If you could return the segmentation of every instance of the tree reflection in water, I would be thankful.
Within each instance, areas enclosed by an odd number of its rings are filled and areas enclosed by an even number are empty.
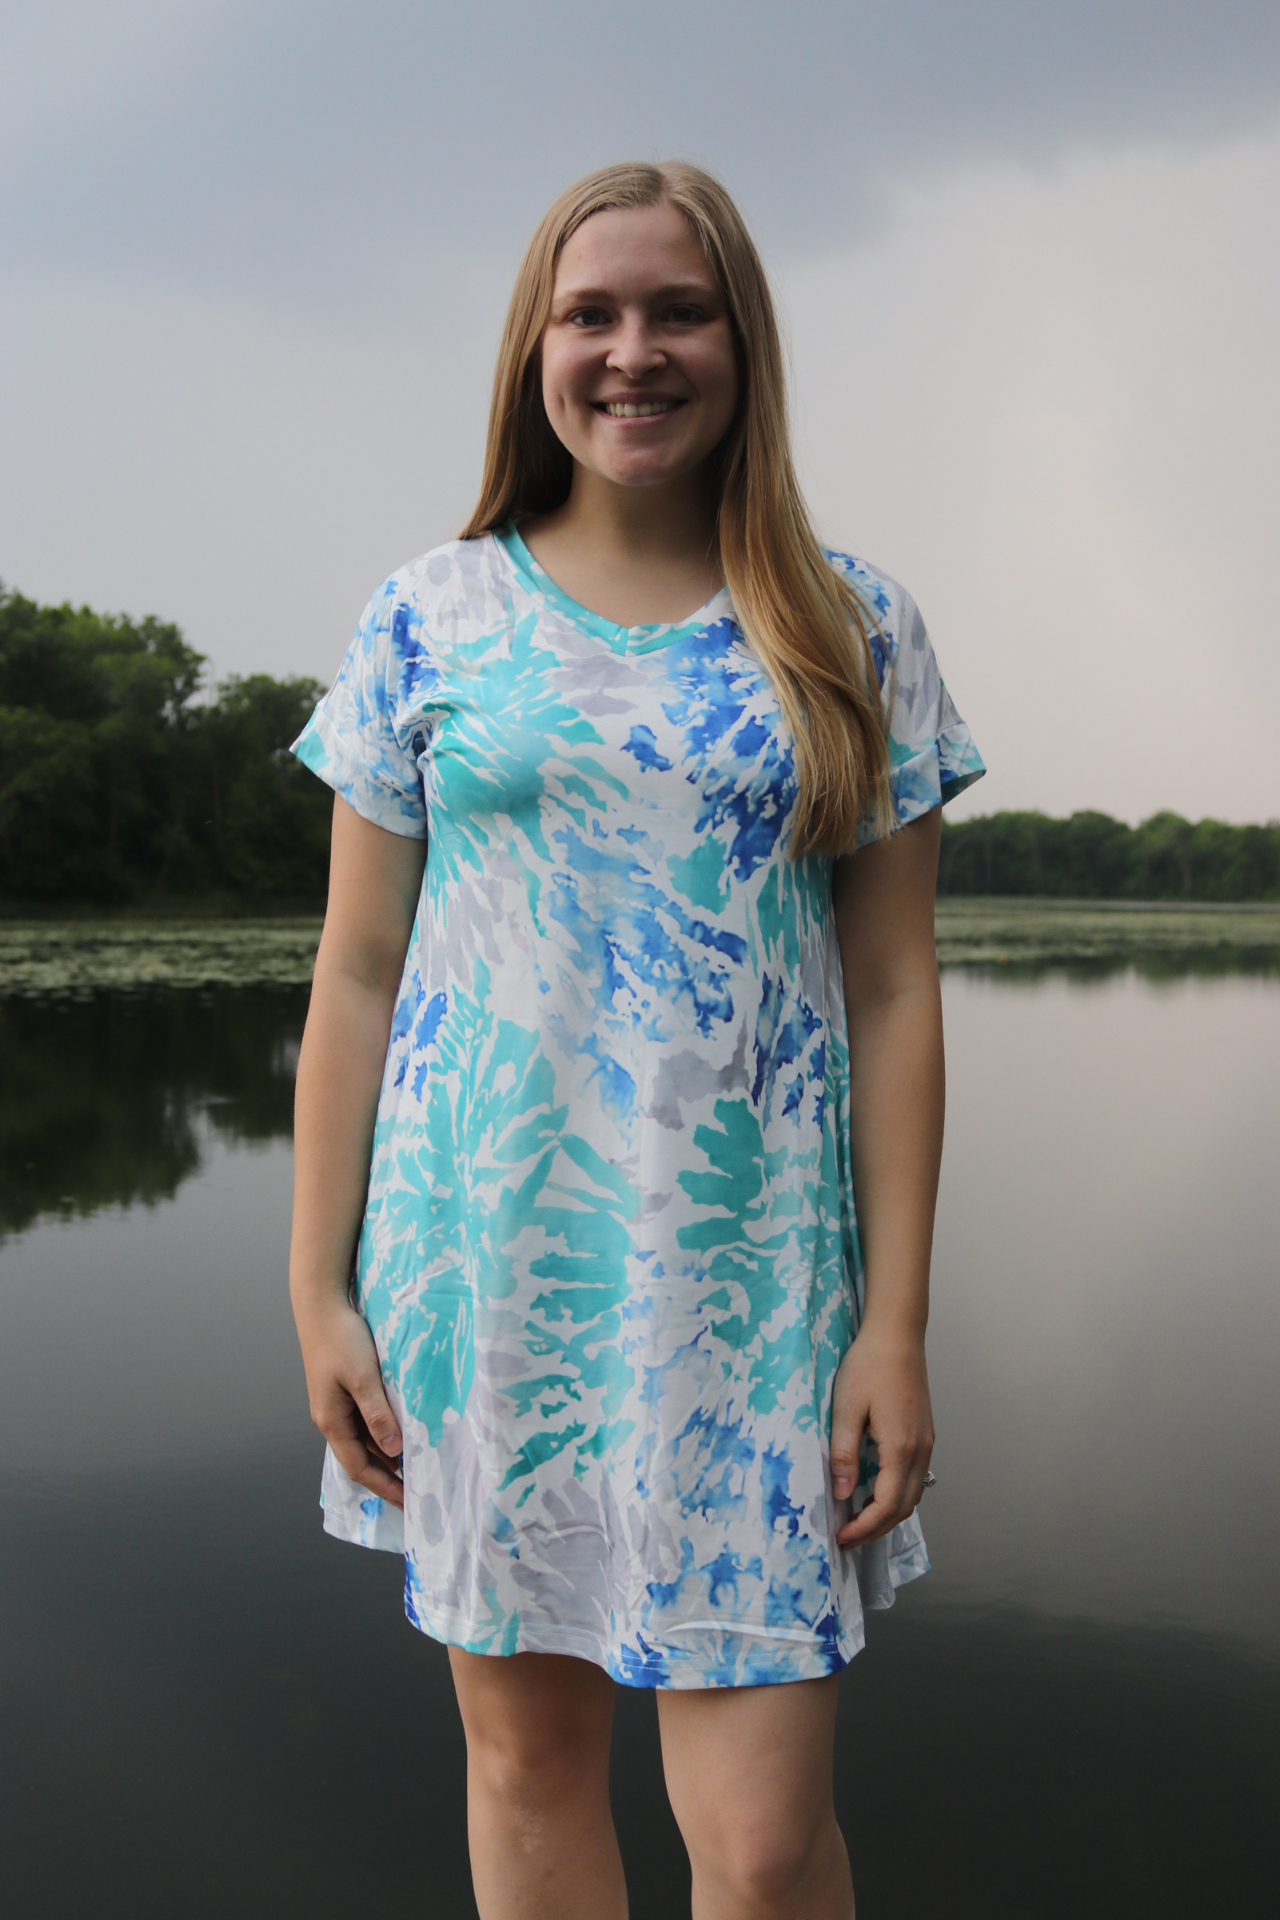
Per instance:
[[[104,993],[81,1000],[10,998],[0,1003],[0,1237],[22,1231],[44,1217],[88,1217],[102,1208],[168,1200],[200,1167],[209,1135],[250,1143],[291,1135],[294,1073],[308,999],[307,989],[234,988],[205,992]]]

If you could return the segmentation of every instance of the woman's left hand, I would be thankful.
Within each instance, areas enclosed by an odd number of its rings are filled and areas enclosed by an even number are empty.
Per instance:
[[[882,1536],[907,1519],[916,1508],[922,1492],[935,1438],[923,1342],[912,1337],[891,1337],[864,1325],[839,1367],[834,1388],[831,1449],[832,1489],[837,1500],[851,1499],[858,1482],[859,1458],[864,1432],[876,1441],[880,1467],[869,1499],[859,1514],[837,1532],[837,1543],[844,1547],[860,1546]]]

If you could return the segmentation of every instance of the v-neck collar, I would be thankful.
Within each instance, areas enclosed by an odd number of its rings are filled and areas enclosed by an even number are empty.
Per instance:
[[[512,521],[492,535],[518,581],[530,595],[578,629],[605,644],[616,654],[643,654],[662,648],[702,631],[717,620],[732,617],[732,602],[727,588],[722,588],[701,608],[679,623],[659,623],[627,627],[608,621],[573,600],[550,577],[528,549]]]

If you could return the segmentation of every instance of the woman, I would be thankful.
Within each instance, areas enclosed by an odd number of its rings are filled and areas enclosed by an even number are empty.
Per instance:
[[[862,1611],[928,1567],[915,1512],[934,1441],[923,1349],[929,1257],[943,1115],[942,1036],[932,920],[940,804],[983,771],[910,600],[881,574],[817,546],[791,472],[778,332],[758,255],[724,189],[694,167],[611,166],[572,187],[544,217],[519,273],[500,350],[481,499],[461,538],[401,570],[374,596],[337,680],[295,749],[336,791],[330,900],[299,1069],[293,1295],[315,1421],[326,1436],[325,1526],[340,1537],[405,1553],[409,1619],[448,1646],[467,1739],[472,1870],[482,1916],[622,1916],[627,1904],[606,1789],[614,1683],[657,1688],[667,1785],[692,1860],[695,1915],[851,1915],[851,1877],[830,1794],[837,1675],[862,1644]]]

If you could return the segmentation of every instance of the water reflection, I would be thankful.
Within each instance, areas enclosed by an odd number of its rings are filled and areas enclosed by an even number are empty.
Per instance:
[[[941,1433],[936,1470],[948,1493],[929,1510],[929,1542],[955,1600],[1009,1602],[1116,1622],[1178,1621],[1245,1635],[1280,1657],[1280,1532],[1273,1520],[1280,1483],[1280,1429],[1274,1415],[1280,1368],[1280,1184],[1276,1180],[1275,1094],[1280,1081],[1280,984],[1262,979],[1178,980],[1155,988],[1132,976],[1081,988],[1054,976],[1022,987],[953,973],[945,981],[949,1094],[948,1142],[939,1209],[930,1359]]]
[[[150,1205],[172,1197],[201,1164],[203,1121],[224,1138],[252,1141],[291,1136],[294,1067],[308,1000],[305,989],[247,989],[202,993],[100,994],[83,1001],[24,998],[0,999],[0,1233],[20,1231],[44,1216],[85,1217],[106,1206]]]
[[[1263,977],[992,977],[947,975],[951,1121],[939,1229],[932,1369],[942,1432],[926,1520],[936,1570],[881,1617],[844,1687],[839,1753],[840,1810],[858,1863],[860,1920],[1016,1920],[1253,1912],[1280,1780],[1276,1421],[1280,1191],[1274,1178],[1274,1088],[1280,1080],[1280,985]],[[54,1919],[117,1907],[140,1919],[304,1912],[328,1920],[377,1900],[447,1920],[472,1915],[465,1858],[463,1751],[443,1654],[402,1623],[397,1562],[324,1539],[315,1513],[317,1446],[308,1426],[284,1288],[289,1200],[289,1094],[304,996],[240,991],[1,1010],[5,1142],[41,1172],[35,1193],[6,1171],[8,1244],[0,1249],[0,1562],[3,1604],[0,1794],[24,1840],[5,1868],[17,1910]],[[687,1914],[687,1869],[661,1788],[652,1699],[621,1696],[613,1783],[636,1920]]]
[[[1156,986],[1189,979],[1218,980],[1243,976],[1274,980],[1280,979],[1280,955],[1273,946],[1209,948],[1190,946],[1183,948],[1116,950],[1100,956],[1075,955],[1059,956],[1050,959],[1006,957],[994,964],[964,958],[945,970],[950,973],[962,972],[998,985],[1038,984],[1053,978],[1082,986],[1132,977]]]

